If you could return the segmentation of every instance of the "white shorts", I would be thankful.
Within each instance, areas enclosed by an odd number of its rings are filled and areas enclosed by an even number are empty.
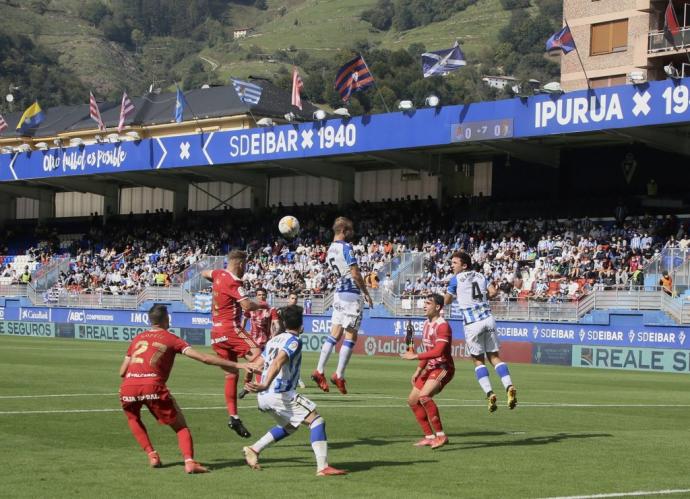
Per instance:
[[[497,335],[495,319],[492,316],[487,318],[464,326],[464,330],[466,351],[469,355],[477,356],[489,352],[498,352],[499,348],[499,341]]]
[[[315,410],[316,404],[300,394],[293,391],[284,393],[272,393],[268,392],[259,394],[258,399],[258,407],[261,412],[269,412],[281,426],[285,426],[289,424],[297,429],[311,412]]]
[[[346,329],[351,329],[358,331],[362,322],[363,306],[363,302],[360,296],[352,300],[343,299],[336,293],[334,297],[333,305],[332,320],[332,325],[339,325]]]

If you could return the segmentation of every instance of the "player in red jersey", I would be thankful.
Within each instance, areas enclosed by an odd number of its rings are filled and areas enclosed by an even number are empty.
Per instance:
[[[444,299],[441,295],[431,294],[425,301],[424,308],[427,319],[424,324],[422,343],[425,351],[419,354],[409,350],[403,354],[402,358],[408,360],[419,360],[419,364],[412,377],[413,388],[408,397],[408,403],[424,433],[425,437],[416,443],[415,446],[430,446],[433,450],[448,443],[448,438],[444,432],[438,408],[432,398],[438,393],[452,380],[455,371],[451,348],[452,332],[449,325],[441,315]]]
[[[240,357],[244,357],[251,361],[255,360],[261,353],[260,348],[248,334],[243,329],[241,323],[243,312],[270,308],[267,303],[260,304],[248,299],[242,285],[242,280],[245,270],[247,256],[244,251],[232,250],[228,255],[227,270],[207,270],[202,272],[202,276],[212,282],[212,320],[211,339],[212,347],[218,356],[227,360],[235,361]],[[248,439],[251,435],[237,415],[237,394],[238,372],[226,372],[225,395],[226,404],[229,415],[228,426],[240,436]]]
[[[195,360],[227,369],[246,369],[246,365],[237,363],[195,351],[188,343],[168,331],[169,321],[167,308],[163,305],[155,305],[148,311],[152,329],[139,334],[132,340],[119,372],[123,380],[120,389],[120,400],[130,428],[135,438],[148,455],[150,465],[156,468],[161,467],[160,457],[153,447],[140,415],[142,406],[146,406],[159,423],[169,425],[177,434],[179,447],[182,452],[187,473],[206,473],[207,469],[194,460],[192,438],[183,414],[167,388],[166,383],[177,354],[182,354]]]
[[[278,311],[272,307],[268,309],[260,309],[252,311],[245,311],[242,325],[242,329],[246,331],[248,322],[250,322],[250,335],[253,340],[262,351],[270,338],[277,333],[280,328],[280,321]],[[256,299],[259,304],[267,303],[267,291],[262,288],[256,289]],[[252,372],[246,372],[244,379],[244,384],[251,383],[253,376]],[[249,391],[243,388],[238,395],[238,399],[243,399]],[[257,382],[261,381],[260,374],[257,374]]]

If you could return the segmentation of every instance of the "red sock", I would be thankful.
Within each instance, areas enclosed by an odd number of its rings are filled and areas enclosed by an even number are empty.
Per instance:
[[[434,402],[431,397],[424,396],[419,398],[419,402],[425,411],[430,422],[436,432],[442,432],[443,430],[442,424],[439,413],[438,408]]]
[[[237,390],[238,374],[226,374],[225,393],[225,398],[228,412],[231,417],[237,415]]]
[[[134,416],[127,413],[127,418],[128,424],[135,438],[144,451],[148,453],[152,452],[154,450],[150,440],[145,426],[139,417]]]
[[[410,406],[416,418],[418,423],[422,429],[425,436],[432,435],[433,433],[431,427],[427,418],[427,414],[423,407],[418,403]]]
[[[191,433],[187,427],[177,430],[178,445],[182,453],[184,460],[193,459],[194,455],[193,444]]]

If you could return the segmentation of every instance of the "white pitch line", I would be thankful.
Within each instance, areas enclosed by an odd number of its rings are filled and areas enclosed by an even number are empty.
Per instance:
[[[551,497],[544,499],[595,499],[602,498],[625,497],[643,496],[664,495],[684,494],[690,492],[690,489],[666,489],[668,490],[648,491],[620,492],[621,493],[609,493],[590,495],[567,496]]]
[[[116,391],[111,393],[85,393],[63,394],[49,394],[27,395],[0,395],[0,399],[21,399],[44,398],[82,397],[118,396]],[[340,396],[337,398],[352,399],[356,399],[360,398],[367,399],[392,399],[403,400],[407,397],[398,397],[383,395],[363,394],[361,395],[354,395]],[[219,391],[214,393],[180,392],[173,392],[173,396],[200,396],[204,397],[209,396],[223,397],[223,393]],[[310,398],[326,400],[330,396],[318,394],[311,394]],[[436,399],[439,400],[458,400],[456,399]]]
[[[120,412],[121,408],[107,408],[103,409],[66,409],[44,410],[30,410],[0,411],[0,415],[56,414],[112,412]],[[408,406],[399,404],[374,404],[356,404],[348,403],[346,404],[319,404],[318,408],[353,409],[401,409]],[[479,403],[451,404],[438,404],[439,407],[446,408],[477,407],[485,407],[485,402]],[[189,407],[184,407],[183,410],[215,410],[226,409],[226,406]],[[557,408],[561,406],[555,405],[550,406],[544,405],[530,406],[537,408]],[[666,406],[654,405],[648,407],[690,407],[687,405],[672,405]],[[256,408],[255,404],[248,406],[241,406],[242,409],[249,409]],[[612,407],[608,405],[591,405],[592,408],[599,407]],[[639,408],[639,405],[629,406]]]

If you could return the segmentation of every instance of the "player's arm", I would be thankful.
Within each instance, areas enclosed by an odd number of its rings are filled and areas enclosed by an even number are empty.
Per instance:
[[[252,382],[245,385],[245,390],[252,392],[260,392],[266,390],[271,384],[284,364],[289,360],[288,354],[284,350],[280,350],[272,362],[267,372],[262,377],[261,383],[256,383]]]
[[[405,352],[402,356],[403,359],[410,360],[416,360],[425,361],[441,356],[444,350],[451,340],[452,336],[451,335],[450,328],[447,324],[443,324],[438,327],[437,338],[432,349],[426,351],[418,354],[413,351]]]
[[[223,359],[219,357],[206,354],[196,351],[192,347],[188,347],[181,353],[190,358],[206,364],[218,366],[223,368],[236,369],[244,369],[249,370],[247,364],[235,362]]]
[[[488,284],[487,285],[487,297],[488,299],[492,299],[497,295],[498,291],[497,287],[492,283]]]
[[[249,312],[261,309],[268,309],[269,305],[266,303],[261,304],[253,301],[247,298],[238,301],[244,312]]]
[[[120,377],[124,377],[126,375],[128,367],[129,366],[131,357],[129,356],[125,356],[123,361],[120,367],[119,373]]]
[[[213,281],[213,275],[212,277],[213,270],[204,270],[201,272],[201,276],[209,281]]]
[[[447,290],[444,296],[444,305],[448,305],[452,303],[457,293],[457,279],[454,275],[450,280]]]
[[[350,270],[351,274],[353,280],[364,296],[369,306],[372,307],[373,305],[373,301],[370,295],[367,287],[361,274],[361,271],[356,263],[350,266]]]

